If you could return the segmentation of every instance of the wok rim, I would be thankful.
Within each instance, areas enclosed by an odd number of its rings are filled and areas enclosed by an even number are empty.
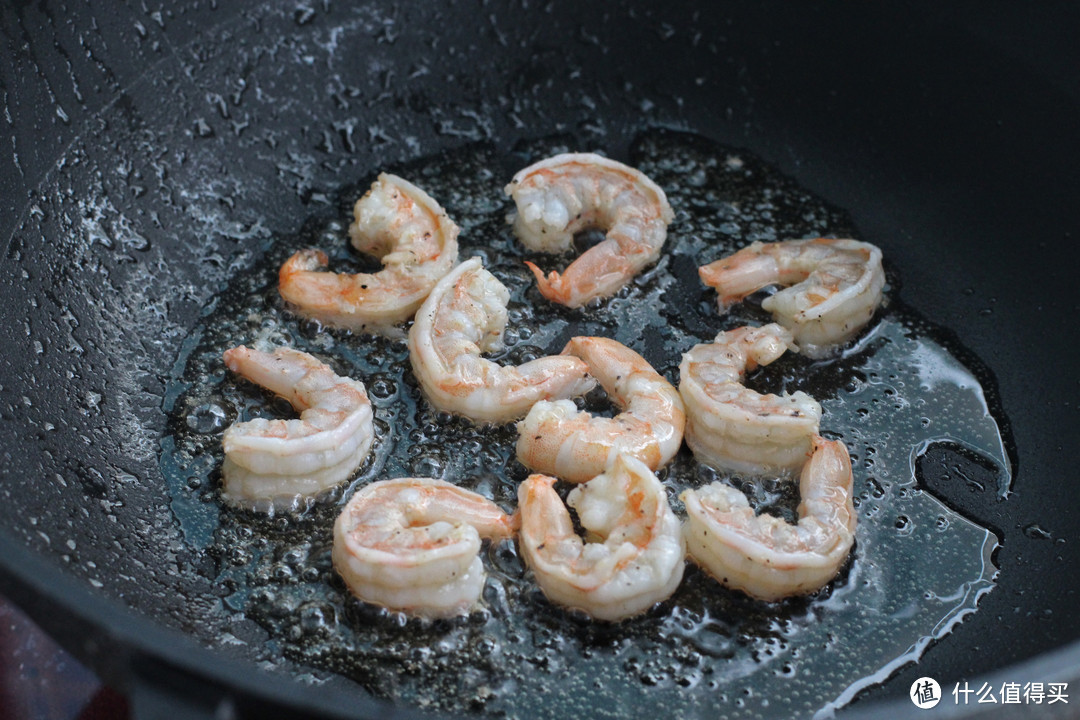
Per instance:
[[[359,696],[297,683],[280,683],[273,673],[262,672],[242,661],[224,656],[172,627],[142,616],[113,598],[94,591],[9,535],[6,530],[0,530],[0,591],[61,646],[90,668],[101,681],[129,696],[142,683],[152,683],[166,678],[152,676],[154,669],[146,670],[148,677],[141,677],[139,662],[148,659],[166,662],[168,669],[212,682],[221,703],[237,700],[236,691],[257,700],[270,701],[280,709],[331,718],[382,717],[391,718],[413,717],[417,712],[367,694],[364,703],[358,703]],[[68,615],[59,620],[51,616],[41,599],[63,608]],[[57,628],[73,622],[67,635]]]

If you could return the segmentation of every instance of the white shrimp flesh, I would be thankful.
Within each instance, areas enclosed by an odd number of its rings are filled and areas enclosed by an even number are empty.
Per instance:
[[[508,289],[484,267],[478,257],[462,263],[438,283],[417,313],[408,337],[411,365],[422,390],[432,405],[441,410],[466,417],[478,423],[504,423],[523,417],[537,401],[577,396],[588,392],[595,384],[584,361],[567,355],[541,357],[517,366],[503,366],[481,355],[502,349],[502,339],[507,319]]]
[[[532,250],[551,253],[566,252],[572,248],[575,233],[598,227],[606,232],[604,240],[585,251],[560,274],[553,271],[546,276],[533,262],[526,263],[535,275],[540,292],[551,301],[576,308],[594,299],[612,295],[643,269],[658,258],[674,215],[663,190],[644,174],[630,166],[590,153],[566,153],[545,159],[519,171],[504,190],[516,203],[516,212],[512,217],[514,231],[523,244]]]
[[[576,510],[582,527],[590,534],[586,540],[579,536],[550,476],[533,474],[519,488],[519,510],[521,517],[519,542],[523,557],[547,598],[553,603],[583,611],[594,618],[613,622],[639,614],[671,596],[681,581],[685,565],[685,547],[679,521],[669,506],[665,489],[648,467],[629,456],[617,456],[605,473],[572,489],[566,502]]]
[[[794,346],[791,332],[777,323],[772,323],[759,328],[746,326],[719,333],[712,343],[699,344],[683,355],[680,367],[679,391],[685,404],[687,419],[685,435],[686,443],[700,462],[719,469],[750,473],[762,473],[773,470],[796,469],[802,465],[811,449],[811,440],[818,432],[822,410],[818,402],[802,391],[784,395],[761,394],[744,386],[745,373],[775,360]]]
[[[358,469],[370,451],[374,435],[372,409],[363,384],[357,380],[337,375],[331,368],[310,355],[291,348],[280,347],[269,353],[239,345],[223,353],[225,362],[230,370],[285,399],[301,414],[298,419],[255,419],[234,424],[224,432],[223,496],[230,504],[265,511],[292,509],[346,480]]]
[[[516,448],[518,461],[529,468],[571,482],[585,482],[601,474],[616,455],[626,454],[643,462],[653,471],[668,463],[681,447],[686,418],[683,403],[677,390],[638,353],[612,339],[600,337],[576,337],[571,339],[563,351],[564,355],[579,358],[585,362],[591,376],[598,380],[610,398],[621,410],[614,418],[595,416],[578,409],[572,400],[543,401],[536,403],[517,427],[519,436]]]
[[[369,190],[354,206],[354,220],[349,229],[352,244],[358,250],[380,259],[384,268],[376,273],[351,274],[328,272],[328,255],[317,249],[302,249],[287,260],[279,271],[279,292],[293,311],[333,327],[400,337],[404,332],[397,326],[411,317],[439,280],[454,267],[458,259],[458,228],[439,204],[418,187],[399,177],[381,173]]]
[[[419,617],[445,617],[467,613],[477,604],[484,586],[485,571],[479,554],[483,537],[498,540],[511,537],[516,530],[517,516],[507,514],[493,502],[476,493],[435,478],[399,478],[371,483],[358,491],[345,506],[334,524],[332,562],[351,591],[361,600]]]
[[[771,285],[787,286],[762,301],[762,307],[773,314],[775,320],[791,330],[801,352],[815,358],[829,355],[868,324],[882,300],[885,280],[880,249],[869,243],[848,239],[815,238],[771,243],[755,242],[731,255],[699,268],[699,275],[705,284],[717,290],[720,311],[724,312],[733,303],[756,291]]]
[[[823,587],[836,576],[846,560],[854,543],[856,520],[853,504],[853,480],[849,454],[843,442],[814,437],[812,455],[805,462],[800,478],[801,502],[797,510],[798,520],[794,526],[770,514],[756,514],[743,493],[728,484],[718,481],[699,489],[684,491],[681,496],[687,511],[685,530],[688,552],[693,559],[721,584],[767,601],[811,593]]]

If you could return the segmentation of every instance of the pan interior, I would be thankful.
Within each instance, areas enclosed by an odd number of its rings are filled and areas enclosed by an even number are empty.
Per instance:
[[[354,270],[365,262],[349,250],[346,230],[352,204],[373,177],[340,189],[327,212],[309,217],[298,234],[276,238],[264,256],[211,302],[172,366],[165,394],[169,428],[161,444],[160,467],[192,567],[221,599],[206,611],[220,627],[256,622],[269,639],[257,652],[271,665],[291,661],[311,668],[311,679],[347,676],[375,695],[430,709],[553,718],[575,711],[620,718],[649,711],[688,717],[794,717],[841,705],[943,636],[994,586],[996,537],[922,491],[916,473],[919,455],[945,440],[982,459],[987,482],[1008,488],[1007,456],[977,379],[953,354],[935,329],[890,298],[869,329],[839,357],[815,362],[791,353],[749,379],[754,388],[772,392],[804,390],[823,403],[823,433],[846,443],[853,456],[859,525],[854,556],[835,583],[811,597],[771,603],[753,601],[691,568],[674,597],[643,616],[614,625],[594,622],[548,604],[510,542],[486,547],[488,576],[482,606],[463,619],[423,623],[352,599],[330,565],[331,527],[337,512],[356,488],[376,479],[403,476],[438,476],[478,491],[510,510],[527,470],[514,459],[514,427],[481,428],[432,410],[419,393],[403,342],[330,330],[286,312],[276,292],[277,267],[295,250],[314,245],[330,253],[335,270]],[[517,143],[508,153],[483,142],[385,168],[424,187],[461,227],[461,258],[476,256],[512,291],[506,349],[493,359],[514,364],[559,350],[571,335],[608,335],[636,349],[674,383],[682,352],[727,328],[770,321],[754,298],[719,317],[713,293],[699,284],[695,268],[751,241],[824,235],[859,236],[847,217],[750,154],[687,133],[649,129],[633,141],[628,160],[665,188],[676,214],[662,258],[614,298],[571,312],[542,300],[521,260],[529,257],[545,268],[571,259],[526,255],[504,219],[511,208],[501,189],[516,168],[556,152],[579,149],[579,140],[565,134]],[[375,406],[375,451],[351,484],[304,514],[263,517],[222,506],[218,494],[222,431],[235,420],[289,415],[282,403],[224,371],[220,352],[237,344],[294,344],[366,383]],[[740,485],[757,507],[792,519],[798,498],[789,478],[726,476],[697,463],[685,448],[661,475],[677,513],[679,491],[721,478]],[[600,392],[584,400],[591,411],[611,411]]]

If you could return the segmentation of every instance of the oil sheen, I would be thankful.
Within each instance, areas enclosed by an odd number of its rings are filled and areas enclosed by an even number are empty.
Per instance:
[[[387,169],[425,188],[461,227],[461,258],[476,256],[512,291],[505,349],[493,358],[509,364],[556,352],[575,334],[610,336],[637,350],[675,384],[681,353],[724,329],[770,320],[754,296],[719,316],[713,292],[698,281],[696,268],[755,240],[770,241],[819,235],[856,237],[884,246],[889,280],[885,304],[867,330],[837,357],[815,361],[790,353],[747,380],[762,392],[806,390],[823,405],[822,434],[845,441],[853,457],[858,527],[853,555],[835,582],[812,596],[767,604],[725,589],[691,564],[675,596],[642,616],[615,624],[600,623],[549,605],[511,542],[484,546],[488,578],[481,605],[465,618],[427,622],[363,604],[351,596],[331,566],[332,523],[355,489],[378,478],[436,476],[477,491],[511,511],[526,470],[515,458],[513,425],[482,428],[433,410],[420,395],[403,342],[330,330],[288,313],[276,292],[277,267],[299,247],[320,246],[338,271],[371,271],[378,266],[349,249],[347,230],[352,205],[376,174],[341,190],[332,212],[309,219],[299,235],[279,238],[255,271],[239,277],[209,305],[173,367],[165,406],[172,429],[161,445],[160,465],[170,487],[174,514],[194,557],[202,557],[223,599],[218,612],[254,619],[267,633],[268,661],[285,660],[309,668],[311,682],[342,675],[379,697],[420,708],[503,717],[736,717],[788,718],[828,715],[945,636],[994,585],[996,536],[935,499],[917,480],[917,459],[929,447],[943,441],[977,456],[1001,495],[1010,487],[1009,460],[977,371],[947,340],[948,334],[905,308],[896,298],[897,274],[888,264],[888,238],[860,237],[847,217],[755,157],[688,133],[652,129],[636,138],[628,160],[664,188],[676,213],[661,259],[612,298],[572,311],[543,300],[522,260],[532,259],[545,270],[561,268],[572,258],[527,254],[505,221],[512,206],[501,190],[516,169],[555,152],[581,150],[569,136],[524,141],[509,150],[482,143]],[[374,406],[376,437],[372,452],[352,482],[302,512],[266,517],[224,506],[219,497],[222,431],[238,419],[292,416],[288,405],[227,372],[220,357],[224,348],[261,341],[296,346],[365,383]],[[787,477],[730,477],[697,463],[685,447],[660,474],[677,514],[681,490],[721,478],[740,486],[759,510],[793,518],[798,494]],[[601,390],[583,400],[595,412],[612,412]]]

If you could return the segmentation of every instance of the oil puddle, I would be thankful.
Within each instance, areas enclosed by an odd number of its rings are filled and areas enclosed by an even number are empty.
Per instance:
[[[486,547],[488,578],[481,606],[464,618],[421,623],[352,599],[330,564],[331,530],[336,513],[355,488],[374,479],[408,475],[438,476],[477,491],[510,510],[527,471],[514,458],[514,427],[480,428],[432,410],[420,396],[403,342],[322,329],[285,311],[276,292],[277,267],[300,247],[317,246],[331,254],[332,268],[345,272],[370,265],[349,250],[346,223],[371,178],[341,191],[327,214],[309,219],[299,236],[279,239],[257,271],[236,279],[216,299],[175,365],[168,394],[171,431],[162,444],[160,465],[172,491],[172,507],[189,545],[209,558],[224,613],[244,614],[266,628],[276,655],[352,679],[377,696],[420,708],[506,717],[555,718],[581,713],[603,718],[641,716],[790,718],[829,714],[945,636],[995,584],[995,533],[967,519],[964,501],[943,502],[918,479],[924,456],[946,446],[963,447],[976,481],[1006,493],[1010,462],[982,387],[937,330],[889,298],[869,329],[838,357],[820,361],[788,355],[748,379],[759,391],[807,391],[823,405],[822,434],[844,441],[852,454],[859,525],[852,557],[836,581],[813,596],[766,604],[725,589],[691,565],[675,596],[643,616],[613,625],[593,622],[550,606],[536,587],[511,542]],[[507,178],[530,161],[577,146],[569,137],[545,138],[501,152],[491,145],[475,145],[386,170],[410,179],[438,200],[461,227],[461,258],[478,255],[511,292],[506,348],[495,359],[514,363],[557,351],[574,334],[608,335],[636,349],[674,382],[682,352],[727,328],[770,320],[752,298],[721,318],[712,292],[699,283],[695,268],[748,243],[817,235],[858,236],[847,217],[746,153],[685,133],[652,130],[638,137],[629,160],[665,188],[676,214],[662,259],[609,300],[572,312],[541,299],[522,259],[550,269],[569,260],[524,253],[504,219],[511,206],[501,192]],[[222,430],[236,420],[291,413],[282,403],[224,371],[220,352],[235,344],[293,344],[366,383],[375,410],[376,448],[350,484],[302,515],[259,516],[222,506],[218,493]],[[734,478],[758,507],[790,516],[797,499],[782,478]],[[678,492],[721,476],[696,462],[685,448],[660,474],[679,513]]]

